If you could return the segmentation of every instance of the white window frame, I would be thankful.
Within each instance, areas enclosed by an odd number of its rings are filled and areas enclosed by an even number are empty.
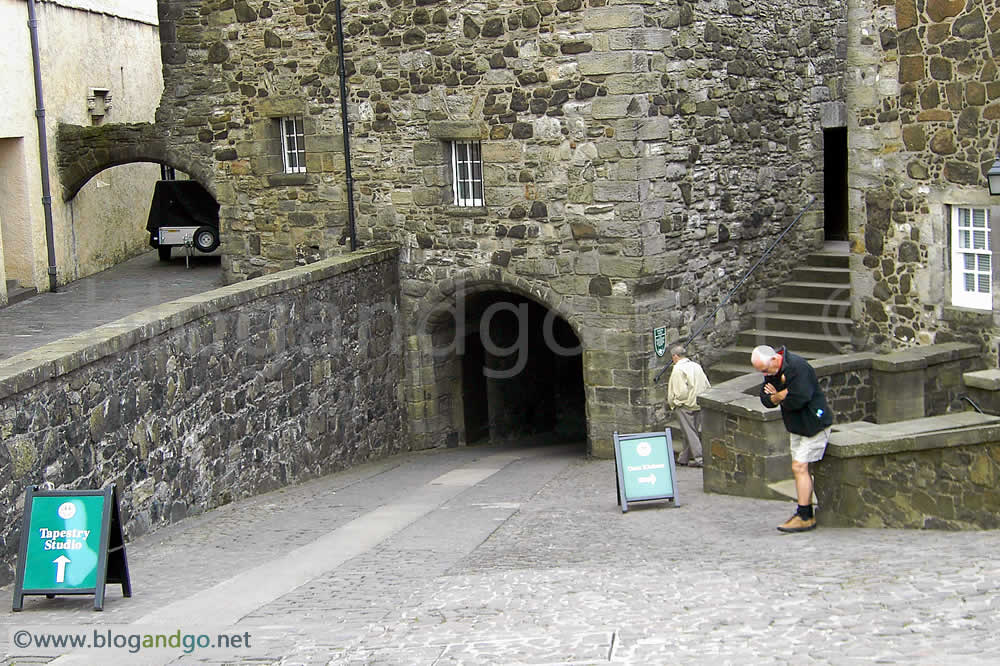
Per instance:
[[[952,302],[954,306],[985,310],[993,310],[993,293],[992,282],[993,264],[991,246],[990,208],[952,205],[951,210],[951,268]]]
[[[480,141],[462,141],[456,140],[450,142],[450,148],[452,167],[453,205],[463,207],[484,207],[483,176],[483,168],[481,146]]]
[[[306,173],[305,150],[303,116],[288,116],[279,119],[279,128],[281,137],[283,169],[285,173]]]

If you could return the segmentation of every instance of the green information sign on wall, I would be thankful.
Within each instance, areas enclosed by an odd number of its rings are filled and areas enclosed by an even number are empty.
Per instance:
[[[666,344],[667,340],[666,333],[666,327],[659,327],[653,329],[654,349],[657,356],[660,357],[664,356],[666,349]]]
[[[628,434],[620,435],[614,432],[614,441],[617,477],[618,500],[623,512],[627,512],[629,502],[665,499],[672,500],[675,507],[679,506],[675,483],[676,474],[671,434],[668,428],[663,432]]]
[[[14,612],[22,609],[24,595],[95,594],[95,610],[102,610],[105,584],[121,582],[124,596],[130,597],[131,591],[116,493],[113,485],[101,490],[63,491],[39,491],[35,485],[26,489],[24,514],[13,605]]]

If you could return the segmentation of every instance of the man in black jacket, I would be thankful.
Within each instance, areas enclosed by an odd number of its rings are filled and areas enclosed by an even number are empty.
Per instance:
[[[820,460],[824,454],[832,423],[832,416],[814,370],[804,358],[786,351],[785,346],[777,351],[768,346],[758,346],[751,353],[751,362],[754,368],[766,376],[760,390],[761,403],[768,408],[780,407],[785,428],[790,434],[792,465],[798,503],[797,511],[790,519],[778,527],[778,531],[794,533],[815,529],[816,523],[812,503],[813,485],[808,463]]]

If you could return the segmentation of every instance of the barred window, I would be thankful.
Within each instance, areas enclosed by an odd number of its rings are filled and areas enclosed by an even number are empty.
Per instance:
[[[283,164],[285,173],[302,173],[306,171],[303,119],[302,115],[280,118]]]
[[[452,167],[452,179],[454,194],[454,206],[479,207],[484,205],[483,184],[483,171],[480,141],[452,141],[451,145]]]
[[[951,223],[952,231],[952,272],[952,303],[957,306],[988,310],[992,310],[992,270],[991,231],[988,209],[953,206]]]

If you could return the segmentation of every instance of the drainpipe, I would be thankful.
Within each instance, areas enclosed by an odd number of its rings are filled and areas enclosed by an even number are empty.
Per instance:
[[[355,217],[354,196],[353,192],[354,186],[351,164],[351,154],[350,147],[346,79],[342,14],[340,0],[335,1],[339,57],[341,110],[342,120],[348,206],[348,228],[350,240],[350,248],[353,252],[358,246]]]
[[[36,104],[35,114],[37,119],[40,165],[42,184],[42,199],[45,221],[45,228],[48,262],[49,289],[52,293],[57,291],[57,277],[51,197],[46,129],[37,28],[37,21],[35,13],[35,0],[27,0],[29,19],[28,24],[31,42]]]

